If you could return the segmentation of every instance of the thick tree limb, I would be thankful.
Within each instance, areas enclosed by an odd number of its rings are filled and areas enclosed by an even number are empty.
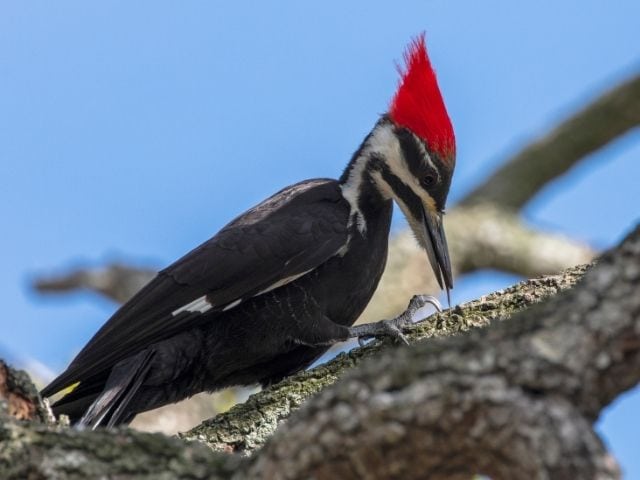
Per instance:
[[[79,477],[100,475],[122,478],[170,478],[178,476],[197,478],[362,478],[464,478],[483,472],[495,479],[546,478],[618,478],[619,471],[590,426],[602,408],[640,378],[640,227],[618,249],[604,257],[577,286],[531,308],[525,308],[573,284],[583,270],[575,269],[560,275],[529,281],[456,309],[449,315],[436,315],[423,324],[412,327],[410,338],[415,341],[491,323],[490,327],[447,338],[432,338],[407,348],[384,349],[379,343],[343,356],[326,366],[322,378],[300,375],[297,380],[327,384],[325,376],[339,377],[353,363],[359,364],[341,380],[308,401],[284,423],[263,448],[248,459],[217,453],[161,436],[131,432],[81,432],[20,423],[0,411],[0,478]],[[265,427],[267,417],[278,416],[276,404],[288,409],[283,418],[306,397],[305,388],[288,389],[293,379],[255,396],[243,412],[238,406],[225,422],[247,437]],[[196,435],[222,434],[219,423],[213,423]],[[244,447],[229,441],[225,449],[239,451]],[[322,387],[306,387],[310,395]]]
[[[603,260],[574,291],[490,328],[454,338],[433,340],[408,349],[381,351],[380,343],[346,354],[318,370],[298,375],[184,435],[203,440],[215,449],[248,453],[260,448],[283,419],[290,418],[277,435],[249,460],[209,452],[197,446],[158,436],[127,432],[79,432],[21,423],[8,417],[9,412],[34,416],[32,409],[19,407],[25,399],[15,395],[15,384],[1,393],[11,400],[0,404],[0,478],[42,477],[79,478],[98,474],[128,477],[258,478],[356,478],[365,474],[369,478],[465,478],[480,471],[494,478],[618,478],[617,467],[590,426],[603,407],[624,390],[638,383],[640,368],[640,242],[637,230],[619,251]],[[544,139],[526,149],[450,212],[447,225],[456,272],[462,273],[482,268],[497,268],[529,276],[588,259],[593,253],[588,247],[525,228],[516,217],[483,202],[496,202],[517,210],[551,179],[564,173],[581,158],[637,125],[640,120],[640,80],[638,76],[603,97]],[[456,310],[450,317],[439,315],[414,330],[412,339],[451,334],[505,318],[571,284],[581,272],[574,270],[563,275],[526,283]],[[92,288],[122,303],[153,275],[114,265],[95,277],[94,272],[82,272],[41,284],[44,290]],[[428,270],[415,249],[397,257],[412,269]],[[334,382],[351,366],[359,366],[342,381],[326,390],[289,418],[302,402]],[[545,265],[546,251],[555,254]],[[392,297],[407,300],[406,292]],[[411,283],[408,290],[424,291]],[[375,354],[377,361],[362,361]],[[397,244],[408,243],[406,235]]]
[[[364,359],[378,355],[389,346],[389,342],[379,342],[341,354],[323,366],[292,376],[280,383],[251,396],[247,402],[235,406],[228,412],[219,415],[182,435],[183,438],[205,442],[216,451],[250,452],[259,448],[272,434],[282,420],[286,418],[306,400],[337,380],[348,370],[359,364]],[[584,267],[577,267],[558,275],[527,281],[510,288],[457,307],[453,312],[433,316],[423,323],[413,326],[408,336],[411,342],[433,337],[450,336],[473,327],[487,326],[492,320],[508,318],[516,312],[529,307],[573,285],[583,275]]]
[[[0,415],[0,478],[8,480],[47,479],[82,480],[96,478],[139,479],[229,479],[240,463],[240,459],[211,451],[204,446],[196,443],[188,443],[159,434],[142,433],[131,430],[109,431],[79,431],[73,429],[21,423]]]
[[[231,478],[234,471],[236,478],[242,478],[249,464],[235,456],[229,458],[220,454],[209,457],[197,445],[181,443],[156,434],[144,434],[129,430],[116,432],[81,432],[65,429],[19,423],[9,419],[0,410],[0,478],[21,479],[30,474],[36,478],[56,475],[63,479],[101,475],[122,478],[172,478],[179,476],[198,478]],[[184,434],[183,438],[200,440],[217,450],[228,452],[251,452],[262,446],[275,430],[277,426],[305,401],[325,387],[333,383],[349,369],[390,346],[387,342],[378,342],[339,356],[325,365],[292,377],[251,397],[248,401]],[[452,334],[488,324],[492,319],[505,318],[570,286],[582,275],[583,269],[578,268],[561,275],[527,282],[458,308],[449,316],[436,315],[423,324],[414,326],[408,336],[412,340]]]
[[[519,210],[549,182],[562,175],[586,156],[602,147],[640,124],[640,76],[635,76],[605,94],[572,117],[565,121],[544,137],[530,145],[502,166],[482,184],[470,193],[462,202],[463,207],[482,203],[494,203],[508,209]]]
[[[582,478],[599,479],[619,478],[619,470],[590,425],[616,396],[640,382],[640,226],[632,233],[618,250],[605,256],[577,287],[505,321],[459,336],[418,343],[415,347],[390,350],[349,373],[343,380],[307,403],[285,423],[255,458],[248,478],[382,478],[466,479],[479,472],[496,479]]]

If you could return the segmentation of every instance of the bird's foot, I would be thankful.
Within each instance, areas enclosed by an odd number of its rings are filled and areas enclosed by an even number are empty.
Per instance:
[[[412,297],[406,310],[395,318],[351,327],[351,337],[358,337],[358,344],[363,347],[368,339],[380,337],[389,337],[399,343],[409,344],[407,339],[402,330],[406,325],[423,322],[427,318],[424,317],[418,320],[414,320],[414,316],[420,309],[430,303],[438,312],[442,312],[442,307],[437,298],[429,295],[416,295]]]

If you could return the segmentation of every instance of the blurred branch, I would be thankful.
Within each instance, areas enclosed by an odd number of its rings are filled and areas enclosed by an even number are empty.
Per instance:
[[[575,265],[589,263],[597,253],[588,246],[559,234],[536,230],[526,226],[519,216],[490,204],[481,204],[468,207],[454,207],[445,217],[454,277],[484,269],[496,269],[529,278],[558,272]],[[387,265],[376,294],[359,321],[372,321],[377,318],[394,315],[403,310],[408,295],[412,292],[437,292],[439,288],[429,268],[426,254],[416,243],[411,232],[403,231],[392,238]],[[452,295],[455,301],[455,289]]]
[[[156,271],[144,268],[139,268],[119,263],[112,263],[100,268],[80,268],[63,274],[38,277],[34,282],[34,287],[38,292],[47,294],[56,293],[66,293],[78,290],[87,290],[97,292],[119,303],[124,303],[155,276]]]
[[[608,92],[541,139],[531,144],[510,160],[453,208],[447,218],[447,227],[451,243],[454,268],[459,275],[484,268],[501,270],[529,277],[558,271],[569,266],[590,261],[595,252],[589,247],[561,236],[537,231],[525,226],[511,210],[518,210],[551,180],[563,174],[588,154],[600,148],[640,124],[640,76],[636,76]],[[35,287],[39,292],[58,293],[81,289],[94,290],[122,304],[155,275],[153,271],[120,264],[113,264],[99,269],[79,269],[64,275],[36,280]],[[403,280],[392,274],[390,281],[382,281],[380,290],[403,292],[393,297],[404,299],[407,291],[437,291],[436,287],[418,255],[422,255],[415,244],[407,241],[411,234],[404,232],[392,243],[388,271],[396,271],[393,265],[406,265],[401,271]],[[389,305],[383,309],[377,309],[375,299],[370,311],[389,313],[398,311],[398,305]]]
[[[528,277],[555,272],[572,265],[588,262],[595,252],[586,246],[561,236],[536,231],[525,226],[509,210],[518,210],[551,180],[563,174],[584,157],[640,124],[640,76],[636,76],[608,92],[578,113],[561,124],[543,138],[531,144],[510,160],[453,208],[447,218],[447,228],[451,244],[454,267],[459,275],[484,268],[502,270]],[[37,279],[34,285],[39,292],[58,293],[81,289],[96,291],[120,303],[124,302],[153,277],[155,272],[120,264],[112,264],[100,269],[79,269],[64,275]],[[386,289],[385,285],[395,285],[394,289],[402,292],[403,303],[407,291],[436,291],[436,286],[426,274],[416,246],[406,244],[410,234],[404,232],[392,244],[389,265],[404,264],[413,275],[402,275],[416,285],[406,288],[396,274],[390,282],[383,281],[380,290]],[[382,311],[398,311],[395,305]]]
[[[464,198],[460,205],[467,206],[490,202],[497,204],[504,208],[519,210],[538,192],[548,183],[563,174],[586,156],[602,147],[640,124],[640,76],[635,76],[605,94],[569,119],[558,126],[544,137],[530,145],[504,164],[482,184]]]
[[[446,218],[446,222],[454,274],[459,275],[485,269],[493,269],[530,277],[558,272],[570,266],[590,262],[597,253],[589,246],[561,235],[542,231],[527,226],[516,212],[546,184],[564,173],[589,154],[640,124],[640,76],[636,76],[608,92],[578,113],[558,126],[546,136],[526,147],[450,210]],[[436,292],[438,288],[427,266],[425,255],[413,239],[410,231],[403,231],[392,240],[388,264],[376,295],[363,315],[362,320],[367,321],[377,317],[397,314],[403,306],[408,292]]]
[[[490,205],[477,205],[468,208],[454,207],[446,218],[454,274],[459,275],[487,268],[505,271],[529,278],[557,272],[574,265],[591,262],[596,252],[584,244],[561,235],[534,230],[524,225],[518,216]],[[411,292],[433,292],[439,289],[430,271],[425,254],[417,245],[410,232],[405,231],[391,238],[388,262],[377,293],[359,321],[364,321],[396,314],[403,309]],[[37,279],[34,288],[43,293],[59,293],[82,289],[93,290],[121,303],[127,300],[155,275],[154,270],[140,269],[116,263],[99,268],[78,269],[61,275]]]

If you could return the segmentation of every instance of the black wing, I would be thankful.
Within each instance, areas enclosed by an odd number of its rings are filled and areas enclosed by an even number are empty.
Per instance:
[[[63,373],[42,391],[43,396],[48,396],[76,382],[85,380],[105,372],[118,362],[139,352],[150,345],[197,325],[203,314],[185,311],[175,315],[176,310],[205,295],[213,306],[212,311],[220,311],[233,302],[251,297],[271,287],[312,270],[336,254],[348,241],[347,228],[349,209],[335,180],[322,180],[306,181],[286,188],[235,219],[213,237],[158,274],[151,282],[120,308],[94,336]]]

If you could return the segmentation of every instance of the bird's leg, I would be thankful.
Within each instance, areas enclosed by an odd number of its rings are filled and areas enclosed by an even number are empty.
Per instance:
[[[438,312],[442,312],[442,307],[437,298],[429,295],[416,295],[412,297],[406,310],[395,318],[387,320],[382,320],[377,322],[358,325],[349,328],[349,338],[358,338],[359,345],[363,346],[366,340],[373,337],[388,336],[398,341],[408,344],[408,341],[402,331],[406,325],[423,321],[426,317],[415,322],[413,321],[413,317],[418,310],[428,304],[433,305]]]

